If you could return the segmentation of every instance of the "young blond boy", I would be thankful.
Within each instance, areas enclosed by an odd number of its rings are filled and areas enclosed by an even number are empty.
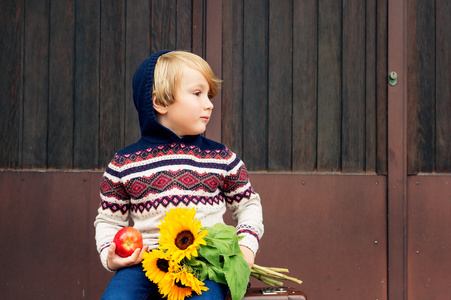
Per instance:
[[[201,221],[203,226],[212,226],[217,223],[223,223],[223,215],[227,208],[233,211],[233,217],[237,222],[237,233],[243,237],[239,244],[246,260],[251,268],[263,232],[261,200],[250,184],[244,163],[225,146],[202,136],[210,119],[213,106],[211,100],[219,91],[221,84],[206,61],[194,54],[182,51],[161,51],[147,58],[138,68],[133,79],[133,99],[138,112],[141,131],[141,140],[117,152],[105,171],[100,187],[101,201],[95,222],[97,246],[102,263],[107,270],[116,271],[102,299],[161,299],[156,286],[146,278],[140,263],[142,253],[158,247],[158,225],[169,209],[177,207],[195,207],[197,219]],[[123,258],[116,255],[113,237],[120,228],[128,226],[130,219],[143,236],[144,247],[135,251],[130,257]],[[206,284],[209,290],[191,298],[210,299],[224,299],[228,288],[207,279]]]

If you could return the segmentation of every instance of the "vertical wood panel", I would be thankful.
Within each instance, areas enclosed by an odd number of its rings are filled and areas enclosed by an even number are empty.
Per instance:
[[[366,152],[365,145],[366,112],[365,107],[365,15],[365,6],[363,1],[357,0],[345,0],[343,3],[343,34],[342,49],[343,53],[342,74],[342,165],[342,171],[347,172],[357,172],[365,169],[365,156]]]
[[[193,22],[192,49],[193,53],[205,58],[205,27],[204,29],[205,19],[204,17],[205,13],[205,0],[192,0],[192,18]]]
[[[319,0],[318,7],[319,14],[318,35],[318,128],[317,167],[318,171],[336,171],[340,170],[341,146],[341,65],[342,15],[342,7],[340,1],[330,0]]]
[[[111,1],[103,0],[101,3],[101,33],[100,66],[100,145],[99,149],[100,155],[99,159],[101,165],[105,166],[108,164],[115,152],[124,146],[124,103],[125,95],[124,91],[125,59],[125,2],[122,0],[115,0]]]
[[[74,2],[70,0],[64,1],[51,1],[50,10],[50,34],[49,77],[49,107],[48,140],[48,158],[47,167],[52,168],[73,168],[74,112],[74,74],[75,44],[75,11]]]
[[[268,1],[249,0],[244,3],[244,57],[246,58],[244,62],[243,79],[244,83],[243,100],[244,121],[243,130],[243,158],[247,165],[252,170],[267,170],[267,156],[268,152],[267,145],[268,99],[268,51],[267,47],[268,43]]]
[[[270,0],[269,11],[269,37],[268,100],[268,170],[280,171],[281,170],[291,170],[291,165],[292,157],[291,153],[292,135],[292,85],[292,19],[292,15],[293,9],[291,0],[276,1]]]
[[[366,28],[365,33],[365,100],[365,140],[364,144],[365,148],[365,163],[364,170],[367,172],[376,172],[377,156],[377,143],[376,138],[377,130],[376,121],[377,115],[376,111],[377,107],[376,100],[376,88],[377,78],[376,67],[377,63],[376,54],[376,39],[377,33],[376,29],[377,23],[377,0],[367,0],[365,10],[366,15],[365,24]]]
[[[176,45],[176,0],[155,0],[151,2],[151,53],[155,53],[159,51],[167,49],[170,50],[174,50]]]
[[[408,55],[409,75],[408,90],[409,88],[408,103],[409,114],[408,125],[408,170],[409,174],[420,172],[432,172],[435,168],[435,22],[433,22],[435,14],[435,6],[433,1],[421,0],[409,0],[409,12],[408,43],[409,51]]]
[[[132,84],[133,76],[137,68],[141,63],[145,59],[150,55],[150,38],[149,34],[150,24],[150,4],[149,0],[141,0],[137,1],[126,1],[126,40],[125,83],[124,87],[125,91],[125,144],[128,145],[137,141],[141,136],[137,110],[134,106]]]
[[[377,174],[387,174],[387,140],[388,136],[387,131],[387,76],[388,72],[387,68],[388,64],[388,25],[387,21],[388,17],[388,11],[387,13],[388,5],[387,0],[378,0],[376,13],[377,15],[376,37],[377,41],[376,49],[377,69],[377,76],[376,81],[377,85],[376,96],[376,112],[377,116],[376,120],[377,134],[377,143],[376,147],[377,155]]]
[[[312,172],[316,169],[317,137],[317,52],[318,47],[317,32],[318,13],[316,0],[296,0],[293,4],[293,108],[292,129],[293,133],[292,148],[292,154],[293,158],[292,167],[293,171],[303,171]]]
[[[43,1],[25,0],[25,17],[24,58],[24,105],[23,150],[23,166],[26,168],[46,168],[47,164],[47,141],[49,82],[49,74],[48,70],[49,58],[49,1]]]
[[[82,169],[97,168],[104,167],[99,164],[99,103],[100,33],[100,0],[82,0],[75,2],[76,8],[75,59],[75,88],[74,95],[75,99],[74,110],[75,115],[74,126],[74,168]]]
[[[177,7],[176,14],[177,12],[176,21],[176,49],[181,50],[192,51],[192,32],[193,28],[192,19],[192,0],[177,0]]]
[[[223,84],[222,89],[222,142],[230,148],[240,157],[242,153],[243,103],[243,0],[234,0],[232,1],[223,1],[223,24],[222,73]]]
[[[0,149],[0,167],[13,168],[21,167],[22,161],[22,129],[23,117],[22,113],[23,109],[23,87],[22,82],[23,70],[22,66],[23,54],[24,14],[24,6],[22,1],[9,0],[2,3],[0,10],[0,40],[2,51],[0,58],[0,68],[3,74],[0,83],[0,105],[2,112],[0,119],[0,139],[2,142]]]
[[[437,127],[436,132],[436,172],[450,172],[451,168],[451,140],[450,136],[451,128],[451,75],[451,24],[450,20],[451,12],[451,2],[446,0],[436,0],[436,34],[437,38],[436,43],[436,120]]]

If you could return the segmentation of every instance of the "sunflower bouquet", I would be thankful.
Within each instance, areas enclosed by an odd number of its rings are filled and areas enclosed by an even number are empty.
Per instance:
[[[269,285],[281,285],[280,279],[292,280],[292,278],[280,273],[289,271],[285,269],[260,267],[256,265],[250,270],[248,265],[243,256],[238,243],[242,237],[237,236],[236,228],[219,223],[211,227],[203,227],[200,221],[195,218],[195,209],[177,208],[169,211],[159,225],[160,232],[159,247],[149,252],[143,254],[143,268],[148,279],[157,284],[160,294],[171,300],[182,300],[194,293],[200,294],[208,289],[203,282],[208,279],[228,286],[233,300],[240,300],[245,294],[250,275]]]

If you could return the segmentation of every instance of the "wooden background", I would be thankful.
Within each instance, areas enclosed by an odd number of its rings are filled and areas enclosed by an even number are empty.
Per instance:
[[[235,1],[224,1],[222,9],[222,74],[218,74],[224,81],[222,95],[222,140],[242,157],[250,170],[321,172],[365,172],[387,174],[387,0],[349,1]],[[139,138],[138,122],[132,101],[131,80],[135,69],[144,58],[160,49],[187,49],[205,57],[206,38],[205,27],[207,1],[195,0],[147,1],[51,1],[9,0],[2,2],[1,19],[2,57],[0,63],[3,78],[0,84],[2,114],[0,132],[4,144],[0,149],[0,167],[18,169],[103,169],[116,150]],[[449,172],[451,161],[451,142],[447,135],[450,130],[449,114],[450,110],[449,5],[446,1],[408,0],[408,91],[408,172]]]
[[[286,266],[305,282],[301,287],[311,299],[448,299],[451,292],[448,243],[444,229],[450,228],[451,114],[451,2],[444,0],[402,0],[403,12],[393,11],[393,0],[132,0],[4,0],[0,5],[0,80],[0,187],[4,191],[0,207],[0,239],[12,241],[0,249],[3,267],[0,273],[0,294],[9,299],[98,299],[111,275],[102,269],[95,250],[92,224],[98,201],[98,185],[102,171],[117,150],[139,138],[137,115],[132,102],[131,82],[134,71],[143,59],[160,49],[185,49],[206,57],[224,81],[221,96],[214,98],[217,121],[211,122],[207,130],[237,153],[251,171],[251,180],[263,199],[267,231],[257,258],[259,263]],[[389,32],[394,31],[392,19],[405,21],[402,60],[398,87],[388,87],[389,57]],[[388,136],[399,127],[405,134],[405,157],[396,162]],[[405,162],[406,170],[401,182],[390,180],[389,170]],[[400,88],[406,91],[405,99],[389,99],[389,88]],[[389,112],[390,101],[400,101],[403,112]],[[394,197],[392,190],[405,187],[404,191]],[[397,119],[405,110],[406,120]],[[72,244],[84,245],[81,252]]]

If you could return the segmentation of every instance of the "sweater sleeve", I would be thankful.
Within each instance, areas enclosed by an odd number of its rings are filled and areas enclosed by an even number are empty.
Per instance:
[[[240,159],[234,168],[230,170],[224,181],[223,192],[227,199],[227,205],[229,209],[233,211],[232,217],[237,223],[237,234],[243,237],[239,243],[239,244],[247,247],[253,251],[255,256],[259,247],[259,242],[264,232],[262,209],[260,197],[253,189],[250,183],[245,165]]]
[[[116,233],[123,227],[128,226],[129,222],[129,217],[130,199],[121,180],[109,166],[102,177],[100,188],[100,197],[101,199],[98,211],[94,224],[95,228],[95,236],[97,249],[99,253],[102,264],[107,270],[111,271],[107,266],[107,256],[108,248],[111,244]]]

